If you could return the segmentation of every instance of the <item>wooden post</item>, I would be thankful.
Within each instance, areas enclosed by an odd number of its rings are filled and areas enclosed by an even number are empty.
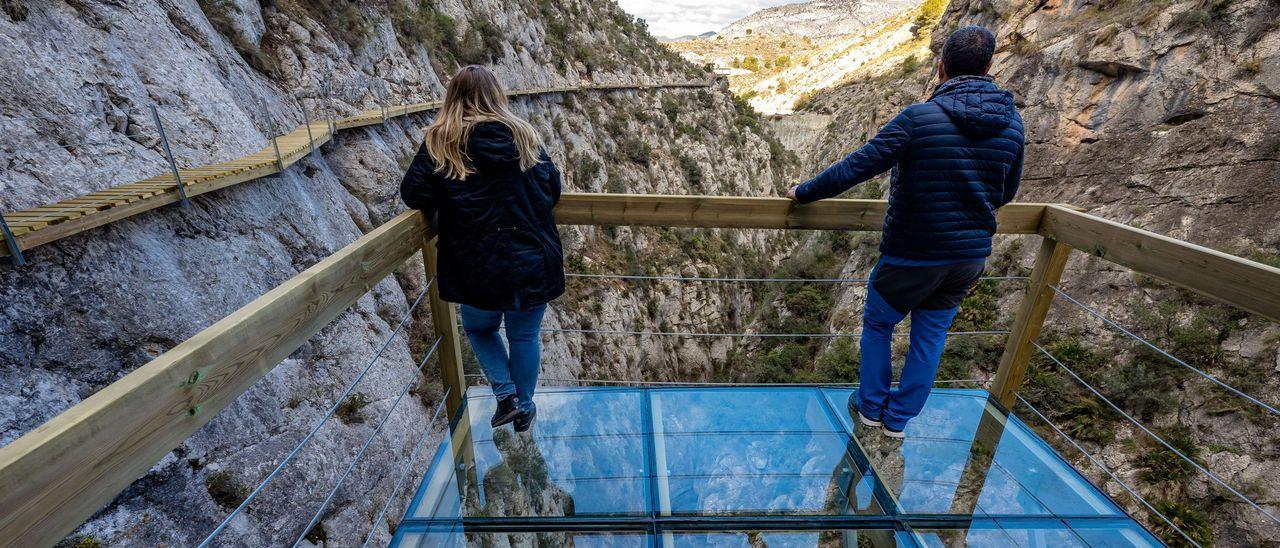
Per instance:
[[[1020,304],[1007,341],[990,393],[1006,408],[1011,408],[1016,398],[1016,394],[1025,377],[1033,347],[1033,343],[1038,337],[1055,294],[1051,285],[1057,285],[1073,248],[1054,239],[1044,237],[1030,277],[1028,290]]]
[[[462,404],[466,383],[459,337],[457,316],[454,306],[440,299],[438,279],[436,281],[437,263],[437,238],[429,234],[423,244],[424,266],[428,280],[435,280],[431,283],[428,296],[435,335],[440,341],[438,352],[442,380],[448,391],[446,411],[451,419]]]

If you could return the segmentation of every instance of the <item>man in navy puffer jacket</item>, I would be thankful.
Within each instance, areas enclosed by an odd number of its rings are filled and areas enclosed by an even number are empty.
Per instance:
[[[892,168],[889,206],[884,225],[880,260],[871,275],[863,318],[861,384],[849,407],[863,425],[880,429],[890,437],[901,438],[908,420],[920,414],[936,376],[947,333],[962,301],[983,272],[985,259],[991,252],[996,210],[1013,199],[1018,189],[1023,160],[1024,130],[1011,93],[996,86],[988,75],[996,38],[983,27],[971,26],[956,31],[944,44],[939,72],[941,82],[927,102],[909,106],[887,124],[871,141],[806,183],[792,188],[787,195],[801,204],[832,197]],[[891,390],[891,339],[894,327],[911,314],[910,346],[897,390]]]

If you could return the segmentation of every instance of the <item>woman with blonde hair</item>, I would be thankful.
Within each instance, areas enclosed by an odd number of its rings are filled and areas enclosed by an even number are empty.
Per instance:
[[[512,422],[519,433],[529,429],[537,412],[532,400],[540,368],[540,327],[547,303],[564,293],[563,250],[552,210],[561,194],[561,175],[545,151],[533,127],[509,109],[506,95],[496,76],[482,66],[465,66],[448,84],[444,102],[402,182],[400,195],[409,207],[422,210],[439,234],[437,283],[442,300],[459,303],[463,328],[499,402],[491,423],[494,428]],[[506,345],[498,332],[505,323]]]

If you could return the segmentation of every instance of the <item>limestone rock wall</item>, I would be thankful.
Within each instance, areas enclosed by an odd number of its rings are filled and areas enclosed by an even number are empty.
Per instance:
[[[1280,6],[1268,1],[1196,2],[954,0],[932,35],[935,54],[951,30],[977,23],[995,31],[999,42],[992,75],[1016,95],[1028,132],[1027,164],[1018,200],[1074,203],[1099,216],[1275,265],[1280,234],[1274,207],[1280,187],[1276,164],[1280,159],[1280,95],[1275,78],[1280,72]],[[1186,370],[1143,351],[1141,346],[1066,303],[1053,308],[1042,343],[1072,356],[1071,364],[1101,389],[1228,481],[1276,513],[1277,472],[1276,418]],[[1280,327],[1078,252],[1067,266],[1064,289],[1189,362],[1275,405],[1275,373],[1280,371]],[[1204,541],[1229,546],[1261,544],[1279,533],[1274,524],[1162,449],[1077,388],[1049,362],[1038,361],[1031,396],[1123,478]],[[859,146],[904,105],[926,99],[935,82],[930,58],[920,68],[896,67],[869,72],[810,102],[810,111],[834,115],[835,121],[809,159],[805,171],[813,173]],[[1031,264],[1038,242],[1001,237],[989,272],[1014,274]],[[966,305],[992,305],[1007,322],[1017,288],[991,288]],[[1171,541],[1172,533],[1110,481],[1104,488]],[[989,373],[995,364],[973,361],[972,347],[962,347],[951,358]],[[1064,454],[1097,481],[1105,476],[1064,445]],[[882,178],[852,194],[876,197],[886,190]],[[854,256],[849,265],[869,263],[869,256]]]
[[[440,98],[443,80],[462,62],[488,62],[512,89],[593,82],[656,82],[705,77],[700,71],[657,46],[642,27],[609,2],[492,0],[374,3],[351,9],[325,3],[228,1],[12,0],[0,15],[0,120],[0,210],[34,206],[155,174],[165,169],[148,106],[157,103],[179,163],[186,166],[233,158],[263,146],[271,122],[290,129],[309,116],[342,115],[388,103]],[[151,212],[29,251],[27,268],[4,268],[0,281],[0,445],[11,441],[401,212],[397,183],[431,115],[414,115],[380,126],[344,132],[285,173],[193,199],[191,207]],[[416,259],[374,289],[84,525],[69,540],[91,539],[106,545],[194,545],[288,452],[375,354],[423,286],[421,263]],[[773,194],[790,163],[751,114],[719,87],[702,89],[547,96],[514,101],[541,132],[571,191]],[[420,377],[413,369],[427,347],[429,317],[420,310],[384,353],[344,408],[221,538],[224,544],[254,546],[292,542],[407,381],[418,381],[309,536],[318,543],[350,546],[370,531],[385,542],[389,524],[371,524],[412,446],[424,431],[434,432],[391,512],[395,519],[429,459],[443,422],[428,422],[442,394],[433,362]],[[716,349],[630,339],[621,343],[548,336],[547,376],[601,375],[667,378],[671,361],[702,360]],[[638,268],[658,252],[669,267],[722,271],[720,263],[695,262],[701,249],[671,243],[705,236],[671,232],[565,228],[571,270]],[[550,325],[650,325],[656,289],[608,284],[593,288],[577,285],[549,316]],[[695,289],[661,297],[666,320],[694,322],[716,315],[727,295]],[[767,237],[740,233],[732,243],[761,257],[771,254]]]

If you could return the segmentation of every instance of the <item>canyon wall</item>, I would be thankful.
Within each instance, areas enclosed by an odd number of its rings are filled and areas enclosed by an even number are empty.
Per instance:
[[[166,167],[148,106],[156,104],[179,162],[184,167],[237,157],[264,146],[270,127],[295,128],[304,118],[347,115],[383,104],[439,99],[448,76],[462,63],[487,63],[511,89],[589,83],[686,81],[707,76],[656,44],[643,26],[612,4],[578,0],[495,0],[371,3],[228,0],[199,1],[8,0],[0,17],[0,93],[4,93],[0,210],[29,207],[161,173]],[[4,267],[0,283],[0,444],[8,443],[403,211],[398,182],[432,115],[423,113],[344,133],[284,173],[192,199],[191,206],[150,212],[31,250],[25,268]],[[262,480],[373,358],[425,285],[421,262],[415,258],[308,342],[67,539],[84,545],[195,545]],[[514,108],[535,124],[564,173],[567,191],[774,194],[794,164],[754,115],[720,86],[706,88],[548,95],[514,100]],[[432,361],[421,376],[414,369],[428,347],[430,318],[421,306],[332,419],[218,542],[254,546],[286,543],[305,532],[310,540],[350,546],[370,531],[383,542],[412,488],[398,494],[387,523],[372,523],[413,445],[426,429],[433,432],[407,483],[416,486],[444,422],[429,420],[443,393]],[[738,266],[704,258],[733,246],[745,256],[771,257],[773,244],[765,235],[742,233],[725,242],[696,231],[657,231],[564,227],[569,270],[602,272],[638,268],[717,272]],[[549,315],[549,326],[640,326],[714,319],[730,295],[718,290],[574,283]],[[709,355],[724,349],[658,341],[627,343],[568,335],[548,336],[548,378],[598,374],[624,378],[696,376]],[[301,530],[406,382],[418,382],[313,530]],[[688,375],[677,374],[673,355],[690,360]]]

